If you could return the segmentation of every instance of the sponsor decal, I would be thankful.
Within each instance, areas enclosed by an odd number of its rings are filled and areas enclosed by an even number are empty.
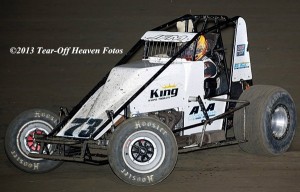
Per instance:
[[[178,94],[178,89],[176,85],[174,84],[170,84],[168,85],[162,86],[162,88],[158,89],[152,89],[150,92],[150,98],[148,100],[149,102],[154,101],[162,100],[167,99],[171,99],[169,98],[176,97]]]
[[[194,106],[190,112],[189,115],[189,120],[199,120],[199,119],[201,120],[205,118],[203,112],[201,110],[200,106]],[[215,107],[215,103],[210,103],[207,107],[206,109],[209,117],[217,115],[216,114]]]
[[[149,37],[145,38],[146,40],[159,41],[183,41],[183,40],[188,38],[188,36],[186,35],[167,35],[159,34],[161,35],[152,36],[154,37]]]
[[[240,63],[236,63],[235,62],[234,67],[235,71],[237,69],[243,69],[251,67],[250,66],[250,62],[244,62]]]
[[[239,44],[241,45],[237,45],[236,57],[237,56],[244,56],[245,54],[245,46],[246,48],[245,44]]]

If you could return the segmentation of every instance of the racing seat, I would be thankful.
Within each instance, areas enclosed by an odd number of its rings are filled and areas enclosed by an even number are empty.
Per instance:
[[[227,93],[229,88],[227,78],[226,72],[226,68],[224,65],[224,58],[222,53],[218,48],[219,34],[213,33],[207,33],[209,34],[205,34],[206,46],[205,54],[201,60],[204,60],[205,67],[204,74],[205,78],[204,82],[205,98],[213,97]]]
[[[216,33],[210,33],[203,35],[201,35],[197,41],[196,50],[194,60],[200,60],[204,61],[204,78],[205,78],[204,82],[205,98],[213,97],[224,94],[228,92],[228,83],[227,79],[226,70],[223,64],[224,63],[223,58],[224,60],[223,54],[219,53],[220,50],[218,50],[219,37],[220,35]],[[176,22],[177,32],[194,32],[194,26],[192,20],[187,20],[183,21]],[[190,46],[183,54],[185,59],[192,60],[194,51],[194,46]],[[180,42],[179,46],[182,44]]]

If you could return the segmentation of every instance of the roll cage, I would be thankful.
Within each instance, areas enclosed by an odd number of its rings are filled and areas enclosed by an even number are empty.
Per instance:
[[[250,103],[246,101],[237,101],[237,94],[231,94],[235,86],[230,77],[233,64],[228,65],[226,60],[224,47],[222,39],[222,30],[229,27],[235,27],[239,17],[228,18],[227,16],[215,15],[185,15],[152,29],[151,31],[166,31],[175,26],[177,22],[181,21],[188,22],[191,20],[194,26],[194,30],[195,36],[181,46],[170,56],[165,64],[139,89],[116,111],[108,112],[109,118],[91,135],[89,139],[71,138],[60,138],[55,136],[64,126],[79,110],[98,89],[103,85],[104,85],[108,77],[109,73],[105,75],[103,79],[97,83],[87,95],[70,111],[48,136],[37,138],[36,141],[41,143],[41,149],[39,154],[30,154],[30,156],[35,157],[53,159],[79,161],[92,161],[88,147],[91,144],[100,144],[93,139],[118,116],[117,115],[124,111],[126,116],[126,110],[129,104],[140,94],[164,71],[170,66],[175,59],[180,58],[184,51],[192,45],[201,35],[205,35],[211,33],[218,34],[218,39],[216,47],[207,54],[212,54],[215,50],[222,56],[223,60],[222,64],[225,72],[228,85],[227,94],[229,95],[229,99],[222,99],[208,98],[206,99],[217,100],[227,102],[226,112],[220,115],[210,118],[208,116],[206,110],[200,97],[194,99],[194,101],[199,102],[200,107],[204,114],[205,120],[199,123],[174,130],[173,132],[176,133],[185,130],[204,125],[204,128],[213,121],[231,116],[233,112],[243,108]],[[50,154],[43,154],[43,150],[45,149],[47,153],[47,144],[70,145],[79,145],[81,149],[81,154],[78,158],[61,156],[59,157],[50,157]],[[115,66],[119,66],[127,63],[140,51],[142,47],[147,47],[147,41],[140,39],[123,57]],[[239,142],[246,142],[244,141],[234,141],[232,139],[219,145],[235,144]],[[234,107],[237,102],[242,103],[238,107]],[[142,58],[147,58],[144,50]],[[208,148],[209,146],[204,147],[200,145],[200,148]],[[252,82],[248,80],[247,84],[252,84]],[[186,31],[188,31],[188,25],[186,25]],[[195,60],[194,56],[191,60]]]
[[[156,78],[178,57],[198,38],[202,35],[212,32],[220,34],[220,46],[219,50],[221,54],[225,55],[225,50],[223,49],[222,38],[221,30],[229,26],[235,26],[235,23],[240,16],[229,18],[227,16],[217,15],[191,15],[187,14],[150,30],[151,31],[163,31],[175,26],[178,21],[185,21],[192,20],[194,25],[200,27],[195,27],[194,29],[197,34],[188,42],[177,51],[163,66],[157,73],[153,75],[148,82],[147,82],[126,102],[123,105],[119,110],[114,112],[113,116],[114,118],[130,104],[152,81]],[[106,81],[109,74],[108,72],[101,81],[100,80],[83,99],[77,104],[49,135],[52,136],[56,133],[66,124],[69,119],[71,119],[82,106]],[[115,66],[119,66],[127,63],[144,45],[145,41],[140,39],[125,55]],[[109,119],[95,133],[93,133],[91,138],[93,138],[105,127],[109,124],[111,120]],[[224,67],[227,68],[229,67],[226,61],[226,57],[224,57]],[[231,91],[231,84],[229,80],[229,86],[228,93],[232,92]],[[226,72],[228,77],[230,75]]]

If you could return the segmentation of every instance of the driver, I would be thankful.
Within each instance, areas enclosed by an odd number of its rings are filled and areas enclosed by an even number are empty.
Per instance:
[[[208,42],[204,35],[201,35],[196,42],[196,46],[194,42],[186,49],[182,55],[182,57],[186,59],[187,60],[193,60],[194,52],[195,54],[195,58],[194,56],[195,61],[199,61],[200,60],[204,61],[204,77],[207,78],[212,78],[216,77],[217,73],[217,67],[215,63],[212,60],[205,56],[208,50]],[[194,27],[191,19],[187,21],[178,21],[176,25],[178,32],[192,32],[194,31]],[[196,47],[196,52],[195,49],[195,45]]]

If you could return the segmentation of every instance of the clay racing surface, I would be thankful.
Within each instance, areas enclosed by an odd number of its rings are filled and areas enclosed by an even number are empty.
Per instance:
[[[288,152],[282,156],[272,157],[257,156],[244,153],[236,146],[220,148],[180,155],[174,171],[167,179],[158,185],[143,188],[128,185],[119,180],[110,169],[108,165],[96,166],[66,162],[57,169],[49,173],[36,175],[24,173],[16,169],[6,158],[4,150],[4,136],[6,128],[11,120],[19,113],[30,108],[40,107],[57,112],[60,105],[71,108],[98,82],[137,40],[146,31],[174,18],[188,13],[197,14],[219,14],[231,16],[242,15],[247,23],[253,74],[255,84],[268,84],[281,86],[290,92],[298,108],[298,118],[299,120],[300,92],[299,88],[300,76],[300,66],[297,62],[300,50],[299,28],[300,6],[300,1],[261,1],[255,0],[244,2],[235,0],[231,1],[201,1],[189,0],[185,1],[173,0],[160,1],[156,0],[148,1],[133,0],[127,3],[114,1],[103,2],[94,0],[89,3],[75,0],[71,2],[63,2],[41,1],[37,4],[32,1],[1,3],[0,40],[1,38],[0,55],[1,61],[0,82],[0,191],[7,191],[106,191],[221,191],[266,191],[300,191],[300,134],[298,129],[292,146]],[[77,54],[64,56],[57,54],[28,54],[18,55],[9,53],[11,47],[40,47],[56,49],[60,47],[78,47],[87,49],[108,47],[123,50],[123,54],[97,54],[91,55]]]

